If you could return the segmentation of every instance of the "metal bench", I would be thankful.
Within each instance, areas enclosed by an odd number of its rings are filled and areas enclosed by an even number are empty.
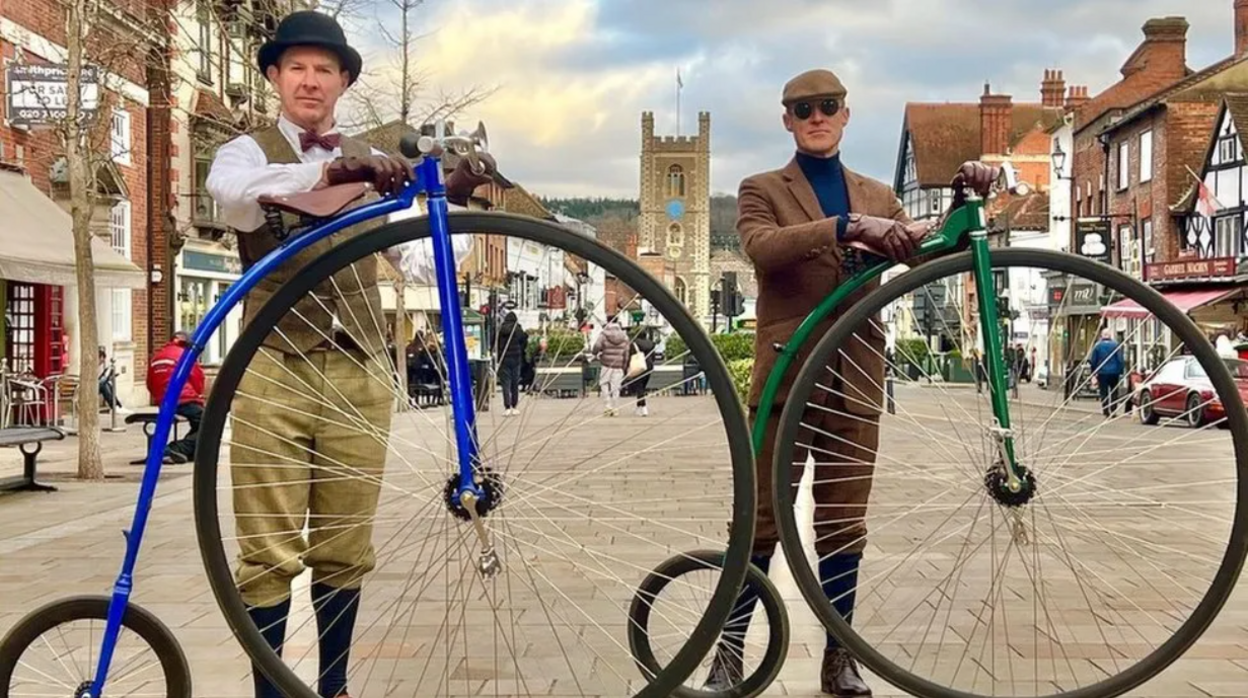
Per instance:
[[[40,484],[35,481],[37,455],[41,452],[43,442],[49,440],[62,440],[65,436],[64,431],[56,427],[40,426],[19,426],[0,429],[0,447],[17,447],[24,456],[23,475],[0,479],[0,490],[25,491],[40,491],[47,492],[56,491],[56,487]],[[30,444],[34,444],[33,451],[27,448]]]
[[[159,416],[159,412],[137,412],[126,416],[124,423],[129,424],[142,424],[142,429],[146,437],[146,449],[143,457],[129,462],[130,465],[145,465],[147,456],[150,452],[156,426]],[[172,429],[172,440],[178,440],[178,425],[187,421],[184,417],[175,414]]]

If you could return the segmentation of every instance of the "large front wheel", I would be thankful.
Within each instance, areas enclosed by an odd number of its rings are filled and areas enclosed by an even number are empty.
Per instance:
[[[381,253],[410,244],[430,251],[428,219],[405,220],[341,242],[279,288],[242,332],[216,378],[200,430],[194,481],[196,527],[209,579],[224,615],[259,671],[289,696],[491,695],[666,696],[690,674],[711,648],[745,578],[754,507],[754,471],[743,411],[726,367],[703,330],[673,294],[629,259],[579,232],[552,223],[507,214],[451,214],[450,234],[475,239],[472,255],[460,262],[460,295],[452,299],[464,317],[464,337],[449,337],[437,287],[401,281]],[[703,578],[704,596],[669,619],[687,639],[659,672],[644,671],[630,651],[629,606],[638,583],[677,550],[725,550],[724,563]],[[467,346],[476,423],[467,425],[447,380],[448,346]],[[472,474],[482,495],[473,503],[459,497],[459,427],[466,427],[478,457]]]
[[[924,264],[884,284],[842,315],[818,343],[796,377],[779,423],[771,474],[780,540],[802,593],[825,626],[875,674],[909,693],[937,698],[976,696],[1050,696],[1104,698],[1130,692],[1179,658],[1208,628],[1235,586],[1246,552],[1248,421],[1241,394],[1248,391],[1248,363],[1220,357],[1195,324],[1159,293],[1122,273],[1088,259],[1047,251],[1007,248],[990,251],[996,289],[977,289],[970,252]],[[998,419],[978,351],[985,345],[978,309],[981,292],[998,299],[1006,345],[1008,430]],[[1161,427],[1144,427],[1123,406],[1133,393]],[[1017,380],[1047,367],[1045,388]],[[1137,371],[1145,380],[1131,393],[1127,378]],[[842,581],[820,584],[832,570]],[[1113,371],[1115,353],[1122,358],[1123,371]]]

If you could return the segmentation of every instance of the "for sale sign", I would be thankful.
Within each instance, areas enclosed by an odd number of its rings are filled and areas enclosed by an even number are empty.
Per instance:
[[[33,126],[50,125],[67,117],[69,103],[68,66],[60,64],[10,64],[6,76],[7,95],[6,116],[9,123],[15,125]],[[99,106],[98,67],[85,65],[80,74],[81,113],[84,118],[92,117]]]

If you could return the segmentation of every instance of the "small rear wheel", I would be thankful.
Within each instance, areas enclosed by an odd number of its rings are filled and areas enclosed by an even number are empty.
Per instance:
[[[790,632],[789,618],[778,590],[758,567],[750,564],[745,584],[709,661],[709,676],[696,671],[685,684],[674,689],[672,695],[684,698],[750,698],[761,694],[776,678],[787,654]],[[698,571],[716,572],[707,576],[711,582],[723,564],[723,552],[701,550],[674,556],[660,564],[640,585],[629,611],[629,639],[635,658],[647,675],[658,675],[669,658],[666,650],[661,650],[662,660],[655,652],[659,643],[674,644],[677,649],[683,644],[691,616],[696,619],[703,602],[683,603],[677,598],[685,596],[704,597],[712,591],[706,581],[698,582]],[[764,609],[766,630],[759,629],[756,621],[754,633],[749,632],[751,618],[759,601]],[[756,661],[758,665],[747,674],[744,668]],[[655,631],[675,625],[672,630]]]
[[[107,619],[110,599],[102,596],[83,596],[58,600],[32,611],[15,625],[0,643],[0,698],[27,696],[62,696],[66,698],[82,698],[91,693]],[[190,672],[185,655],[169,629],[148,611],[132,604],[127,607],[103,689],[104,696],[158,695],[170,698],[190,698],[192,694]]]

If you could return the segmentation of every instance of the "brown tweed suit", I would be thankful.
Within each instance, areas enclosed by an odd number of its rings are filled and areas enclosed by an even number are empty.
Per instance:
[[[745,254],[754,263],[759,289],[755,359],[748,399],[752,419],[756,419],[761,392],[778,354],[773,345],[784,345],[809,312],[841,283],[844,250],[836,241],[837,219],[824,216],[815,192],[794,158],[784,168],[747,177],[739,187],[737,227]],[[816,391],[810,398],[828,411],[808,407],[802,421],[823,433],[802,429],[796,438],[803,447],[794,452],[794,460],[804,464],[808,449],[815,454],[816,549],[822,556],[836,552],[860,552],[865,545],[865,506],[871,492],[874,457],[878,444],[878,417],[882,400],[884,336],[877,323],[867,323],[857,331],[862,341],[851,341],[829,367],[831,391]],[[766,426],[763,449],[758,455],[759,508],[754,545],[755,554],[771,554],[778,539],[773,508],[772,472],[780,414],[795,376],[817,341],[841,315],[835,311],[806,343],[784,378]],[[911,222],[890,186],[844,168],[851,212]],[[878,286],[876,281],[850,296],[841,308],[848,307]],[[794,468],[794,487],[803,470]]]

